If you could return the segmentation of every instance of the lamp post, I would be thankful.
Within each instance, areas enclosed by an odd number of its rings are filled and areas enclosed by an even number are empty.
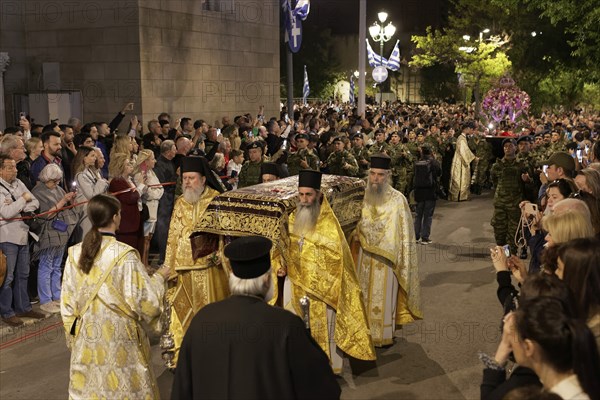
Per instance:
[[[369,32],[373,40],[380,43],[380,66],[385,67],[383,63],[383,57],[384,43],[390,40],[395,33],[396,29],[394,25],[390,22],[385,27],[384,25],[389,15],[385,12],[378,12],[378,22],[376,21],[373,25],[369,27]],[[380,84],[380,105],[382,105],[383,90],[383,86],[384,85]]]

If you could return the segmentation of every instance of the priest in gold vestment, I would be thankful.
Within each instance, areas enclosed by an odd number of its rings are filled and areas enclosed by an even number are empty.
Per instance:
[[[388,182],[390,175],[390,157],[382,153],[371,156],[371,166],[360,220],[350,240],[353,255],[357,268],[358,278],[361,286],[374,345],[379,347],[392,344],[396,326],[406,324],[422,318],[420,303],[420,287],[413,220],[408,203],[403,194],[390,186]]]
[[[221,263],[222,244],[212,253],[194,260],[190,238],[196,224],[202,216],[212,199],[220,194],[215,188],[220,187],[212,181],[214,179],[206,161],[203,157],[185,157],[181,164],[183,195],[176,200],[169,229],[165,260],[165,264],[175,269],[177,281],[175,288],[170,289],[167,296],[172,305],[170,331],[175,342],[175,362],[184,335],[193,317],[201,308],[210,303],[222,300],[229,296],[228,275]]]
[[[302,315],[299,299],[306,295],[310,300],[310,327],[312,336],[330,358],[334,373],[341,374],[344,353],[358,359],[374,361],[376,357],[371,338],[361,292],[349,247],[341,227],[326,198],[320,193],[321,173],[313,170],[301,170],[299,176],[299,200],[297,208],[289,218],[290,239],[287,276],[284,291],[284,307],[298,315]]]
[[[452,163],[448,199],[450,201],[464,201],[468,199],[470,189],[471,175],[470,164],[476,157],[469,148],[466,135],[471,134],[475,126],[474,122],[467,122],[463,127],[463,129],[456,142],[456,149]]]

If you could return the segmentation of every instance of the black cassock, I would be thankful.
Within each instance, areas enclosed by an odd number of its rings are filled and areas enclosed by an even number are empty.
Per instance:
[[[288,311],[268,305],[261,299],[248,296],[233,296],[225,300],[205,306],[193,319],[185,335],[179,355],[172,392],[172,399],[339,399],[341,390],[332,371],[327,356],[307,332],[301,319]]]

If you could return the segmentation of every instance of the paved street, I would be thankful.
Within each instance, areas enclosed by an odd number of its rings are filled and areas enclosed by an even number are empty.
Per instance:
[[[340,380],[344,399],[478,399],[481,368],[477,355],[478,350],[493,352],[499,339],[499,323],[502,312],[495,295],[496,289],[492,265],[488,260],[488,249],[494,240],[489,222],[492,212],[491,193],[485,194],[465,203],[438,202],[431,238],[434,242],[427,246],[417,246],[420,260],[421,294],[425,319],[397,332],[397,340],[393,346],[379,350],[377,363],[366,363],[346,360],[343,376]],[[63,399],[67,397],[69,358],[59,317],[55,316],[34,325],[29,325],[14,332],[0,322],[0,399]],[[154,361],[163,397],[168,399],[172,375],[163,368],[155,345]]]

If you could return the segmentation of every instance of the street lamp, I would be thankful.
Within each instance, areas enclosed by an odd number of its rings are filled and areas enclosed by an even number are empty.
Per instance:
[[[359,71],[357,70],[355,70],[353,74],[355,78],[356,78],[358,79],[360,75]]]
[[[380,66],[385,67],[383,63],[383,59],[384,43],[388,41],[392,38],[396,31],[396,27],[390,22],[385,27],[384,25],[389,15],[385,12],[378,12],[378,18],[379,22],[375,21],[373,25],[369,27],[369,32],[373,40],[380,43]],[[380,104],[382,104],[383,90],[383,85],[380,85]]]
[[[484,33],[487,34],[491,31],[489,30],[491,29],[487,28],[485,29],[479,33],[479,42],[481,43],[483,40],[483,35]]]

